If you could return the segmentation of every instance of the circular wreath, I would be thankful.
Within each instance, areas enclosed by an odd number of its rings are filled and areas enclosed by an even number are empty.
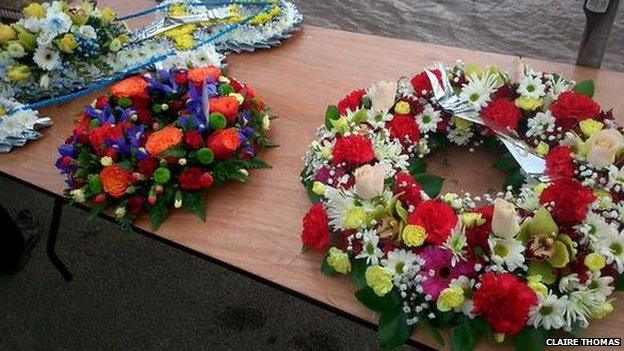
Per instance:
[[[306,156],[301,178],[314,204],[303,219],[302,243],[307,248],[328,253],[322,264],[323,273],[351,275],[358,289],[354,296],[367,307],[379,313],[379,337],[383,347],[395,347],[408,339],[415,324],[425,327],[437,341],[444,343],[438,327],[451,326],[451,344],[454,350],[473,350],[481,336],[501,342],[506,336],[514,339],[519,350],[544,348],[544,338],[559,329],[579,334],[593,318],[601,318],[613,311],[611,292],[623,286],[620,276],[624,271],[624,203],[623,136],[610,111],[604,111],[592,98],[594,87],[590,80],[576,84],[558,75],[538,72],[525,67],[514,79],[494,67],[480,68],[458,62],[451,70],[431,70],[441,84],[445,74],[460,102],[470,104],[487,125],[502,129],[533,148],[546,159],[546,175],[539,180],[524,177],[509,152],[495,166],[511,171],[507,187],[497,195],[440,194],[442,178],[426,173],[425,156],[452,145],[503,149],[492,129],[446,113],[433,96],[431,80],[425,71],[396,83],[379,82],[366,89],[355,90],[327,111],[325,125],[319,128]]]
[[[111,208],[122,224],[129,226],[140,213],[147,211],[151,218],[152,225],[156,230],[166,218],[170,207],[183,208],[193,211],[201,218],[205,218],[203,190],[230,179],[244,181],[248,178],[250,169],[269,167],[258,155],[258,150],[272,145],[267,136],[271,119],[268,109],[251,87],[223,74],[219,68],[210,66],[187,69],[173,68],[130,77],[112,86],[109,95],[100,97],[85,109],[72,134],[59,149],[60,156],[56,164],[60,172],[67,175],[68,193],[74,201],[88,204],[95,213]]]

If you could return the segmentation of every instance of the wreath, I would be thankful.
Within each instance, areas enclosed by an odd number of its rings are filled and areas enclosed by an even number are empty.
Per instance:
[[[74,202],[89,204],[94,214],[109,209],[124,226],[129,227],[133,220],[144,211],[149,213],[153,228],[157,229],[167,217],[171,207],[189,209],[205,220],[204,190],[228,180],[247,181],[249,170],[269,167],[258,155],[259,150],[272,145],[267,135],[272,117],[264,103],[250,86],[225,75],[215,66],[187,69],[175,68],[150,72],[128,78],[111,86],[110,94],[97,98],[82,114],[72,134],[59,149],[60,155],[56,163],[58,169],[67,176],[68,194]]]
[[[624,287],[620,277],[624,270],[624,187],[623,152],[624,138],[610,111],[604,111],[593,99],[594,85],[590,80],[576,84],[560,76],[524,68],[515,77],[494,67],[483,68],[458,62],[452,69],[430,69],[395,83],[379,82],[366,89],[354,90],[336,105],[328,107],[324,126],[320,127],[305,157],[301,180],[314,204],[303,219],[302,242],[305,248],[326,252],[321,269],[326,275],[350,275],[357,287],[355,298],[379,315],[379,340],[384,349],[398,346],[409,338],[415,325],[426,329],[439,343],[445,344],[438,328],[450,327],[450,343],[453,350],[472,350],[481,338],[502,342],[512,338],[518,350],[544,349],[545,339],[558,329],[580,335],[593,318],[603,318],[613,310],[611,293]],[[495,195],[440,194],[443,179],[426,171],[426,156],[453,145],[494,150],[505,155],[494,165],[511,173],[504,190]],[[525,172],[513,156],[500,140],[532,147],[525,149],[545,165],[541,175]],[[448,102],[474,112],[469,119],[461,113],[449,113]],[[440,99],[435,88],[447,86],[447,97]]]

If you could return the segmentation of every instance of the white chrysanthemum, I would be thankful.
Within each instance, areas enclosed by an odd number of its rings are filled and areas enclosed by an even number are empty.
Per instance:
[[[608,264],[615,264],[619,273],[624,273],[624,231],[618,233],[616,230],[607,230],[600,232],[598,231],[595,233],[596,239],[592,241],[592,247],[594,251],[603,255],[606,259]]]
[[[556,75],[549,75],[549,83],[550,89],[548,94],[551,100],[556,100],[562,92],[570,90],[572,86],[569,82],[560,76]]]
[[[51,71],[60,66],[60,56],[58,52],[54,50],[49,47],[43,46],[39,46],[36,50],[33,57],[34,62],[41,68],[45,70]]]
[[[88,25],[83,25],[78,28],[78,33],[81,38],[86,39],[96,39],[97,35],[95,30],[92,26]]]
[[[381,265],[389,269],[392,274],[393,278],[396,282],[400,281],[403,276],[409,272],[412,268],[415,261],[417,257],[412,251],[396,249],[397,250],[392,251],[387,254],[387,258],[381,260]]]
[[[379,237],[374,230],[365,230],[361,233],[362,235],[362,251],[355,258],[365,258],[368,265],[376,265],[379,263],[379,259],[383,256],[383,251],[378,247],[379,241]]]
[[[547,330],[554,329],[561,329],[565,324],[564,315],[566,310],[567,300],[567,296],[558,297],[551,293],[546,297],[539,295],[539,303],[535,306],[531,308],[529,319],[527,323],[528,325],[532,325],[536,328],[542,327]]]
[[[443,245],[448,248],[456,254],[461,255],[466,244],[467,244],[466,227],[464,226],[462,221],[458,221],[451,234]]]
[[[62,34],[66,33],[70,30],[72,25],[72,21],[70,17],[65,13],[61,11],[49,13],[48,14],[45,20],[45,30],[53,32],[57,34]]]
[[[598,294],[602,295],[606,297],[612,294],[614,290],[613,281],[613,277],[609,276],[601,276],[599,271],[598,273],[593,274],[592,278],[589,280],[589,284],[587,286],[588,289]]]
[[[327,186],[325,192],[325,197],[327,198],[326,207],[329,223],[334,228],[342,230],[346,229],[344,225],[348,213],[355,205],[355,201],[354,197],[349,195],[346,190],[340,190]]]
[[[505,264],[508,270],[512,271],[523,266],[525,259],[523,254],[524,250],[524,245],[518,240],[514,238],[502,238],[490,237],[488,241],[491,251],[491,258],[494,263],[500,266]]]
[[[578,325],[583,328],[588,326],[589,322],[588,319],[597,312],[606,300],[604,295],[598,294],[590,290],[572,291],[568,296],[569,296],[566,306],[566,310],[564,315],[565,321],[564,330],[570,330],[573,325]]]
[[[518,87],[517,92],[523,96],[535,99],[539,99],[545,95],[545,91],[546,87],[542,82],[541,78],[538,76],[524,76],[520,82]]]
[[[579,280],[578,274],[574,273],[561,277],[559,281],[558,288],[561,293],[568,293],[577,290],[581,289],[584,285],[580,283],[580,278]]]
[[[41,30],[44,25],[44,22],[40,19],[35,17],[31,17],[31,18],[21,20],[19,23],[25,28],[29,31],[33,33],[37,33]]]
[[[459,128],[453,128],[448,134],[447,136],[448,140],[452,142],[457,145],[466,145],[471,140],[474,135],[473,131],[469,129],[468,130],[464,130]]]
[[[436,131],[438,123],[440,123],[442,120],[440,111],[435,110],[431,105],[426,105],[422,113],[421,113],[416,116],[416,120],[419,127],[419,130],[423,133]]]
[[[606,167],[608,171],[608,177],[607,188],[612,188],[617,184],[623,185],[624,183],[624,167],[620,168],[615,165],[611,164]]]
[[[536,193],[533,187],[526,184],[521,187],[520,191],[516,200],[516,204],[518,207],[528,211],[533,211],[537,210],[540,206],[539,198]]]
[[[545,134],[554,132],[556,126],[555,119],[549,109],[545,112],[538,112],[534,117],[527,119],[527,125],[528,129],[526,133],[527,137],[540,136],[544,136]]]
[[[390,168],[405,170],[409,165],[408,161],[409,157],[404,153],[402,144],[397,139],[390,140],[387,136],[379,135],[373,140],[373,146],[376,158],[381,164],[390,166]]]
[[[479,111],[490,101],[492,95],[500,84],[498,77],[494,74],[488,73],[484,73],[482,78],[480,78],[474,74],[468,77],[468,83],[461,88],[460,99],[473,105],[473,107]]]

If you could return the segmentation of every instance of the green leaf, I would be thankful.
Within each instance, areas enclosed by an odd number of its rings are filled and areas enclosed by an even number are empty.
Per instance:
[[[425,193],[431,198],[436,198],[439,194],[442,188],[442,183],[443,185],[444,178],[434,175],[426,173],[422,173],[414,175],[415,180],[419,183]]]
[[[427,172],[426,171],[427,167],[426,161],[422,158],[412,158],[409,163],[408,170],[410,174],[414,175]]]
[[[545,340],[547,337],[547,332],[542,329],[536,329],[533,327],[526,327],[515,339],[514,343],[517,351],[540,351],[545,349]]]
[[[395,309],[401,306],[402,299],[396,288],[382,297],[376,295],[372,288],[365,286],[359,290],[355,293],[355,297],[363,304],[368,308],[372,310],[380,313],[384,313]]]
[[[202,192],[183,192],[182,195],[183,201],[182,203],[184,208],[191,211],[195,213],[195,215],[203,221],[207,220],[206,219],[206,211],[203,194]]]
[[[358,259],[353,262],[352,266],[352,270],[351,274],[354,282],[359,289],[367,286],[365,277],[365,273],[368,266],[365,259]]]
[[[570,333],[577,337],[582,337],[588,329],[581,327],[578,323],[574,323],[571,327]]]
[[[491,327],[487,322],[482,316],[478,316],[471,320],[472,327],[478,331],[478,335],[482,337],[487,340],[491,340],[493,337],[493,333]]]
[[[181,158],[185,157],[187,153],[185,149],[181,147],[177,147],[175,148],[171,148],[164,151],[159,155],[160,157],[165,158],[171,157],[176,158]]]
[[[620,277],[617,282],[615,287],[615,291],[624,291],[624,276],[620,276]]]
[[[511,174],[507,178],[505,186],[512,186],[513,188],[517,188],[521,186],[524,182],[525,178],[520,169],[517,169]]]
[[[492,151],[496,149],[499,144],[497,137],[488,137],[484,139],[483,144],[484,148],[488,151]]]
[[[494,165],[494,167],[498,169],[508,171],[517,169],[519,166],[518,164],[510,153],[505,153]]]
[[[162,224],[168,216],[169,212],[166,205],[158,203],[157,206],[153,207],[150,211],[150,217],[153,231],[154,230],[158,230],[158,229]]]
[[[419,325],[421,325],[436,342],[442,346],[444,346],[445,345],[444,340],[438,328],[431,324],[431,323],[427,318],[425,315],[421,315],[419,319]]]
[[[338,272],[332,267],[328,264],[326,259],[324,259],[321,266],[321,271],[326,275],[331,277],[336,276]]]
[[[470,351],[474,349],[478,341],[478,333],[476,329],[472,327],[469,319],[465,317],[462,317],[457,325],[451,328],[451,346],[452,350],[457,351]]]
[[[574,91],[581,94],[591,97],[593,97],[595,92],[595,86],[593,80],[586,80],[576,84],[572,89]]]
[[[336,120],[340,118],[340,113],[338,107],[333,105],[329,105],[327,109],[325,117],[325,125],[329,130],[333,129],[333,125],[330,121]]]
[[[412,332],[412,326],[407,324],[407,315],[403,312],[401,308],[398,308],[381,314],[379,321],[378,331],[378,335],[381,346],[385,349],[392,349],[398,347],[408,340]]]

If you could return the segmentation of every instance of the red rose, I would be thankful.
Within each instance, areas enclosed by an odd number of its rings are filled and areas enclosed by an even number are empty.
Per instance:
[[[88,131],[89,133],[90,123],[91,119],[85,114],[84,113],[82,117],[76,125],[74,132],[79,142],[85,144],[89,141],[89,136]]]
[[[513,336],[523,330],[529,317],[530,309],[537,304],[538,300],[536,293],[524,283],[510,273],[496,274],[498,273],[487,273],[481,276],[481,285],[474,295],[473,301],[475,314],[479,315],[483,315],[492,328],[495,333],[505,333]]]
[[[466,229],[467,247],[469,258],[476,261],[482,261],[484,256],[485,255],[489,254],[490,249],[489,248],[488,239],[491,229],[494,207],[490,205],[477,208],[472,212],[478,213],[485,222]]]
[[[552,104],[551,108],[550,108],[553,115],[557,120],[566,119],[571,119],[576,122],[596,117],[600,112],[601,108],[591,97],[572,91],[567,91],[560,94],[556,102]]]
[[[407,137],[412,142],[417,142],[420,138],[420,132],[417,124],[413,116],[407,115],[395,115],[393,119],[389,124],[389,128],[391,136],[399,140],[403,143],[407,142]]]
[[[415,76],[411,79],[411,83],[417,96],[422,98],[427,96],[431,93],[432,89],[431,83],[426,73],[423,71]],[[441,71],[437,69],[433,71],[434,75],[438,78],[438,81],[442,84],[441,80],[442,76]]]
[[[145,201],[143,197],[138,195],[131,197],[128,202],[129,206],[129,210],[131,214],[136,214],[142,211]]]
[[[415,180],[409,173],[405,172],[398,172],[395,177],[396,186],[394,192],[395,195],[399,195],[399,199],[406,207],[410,205],[415,207],[422,202],[421,189],[419,185]]]
[[[444,203],[434,200],[427,200],[420,203],[412,214],[408,218],[408,224],[416,225],[424,227],[427,233],[427,242],[440,245],[444,243],[451,233],[458,221],[458,217],[452,207]]]
[[[585,220],[588,208],[591,203],[597,199],[591,190],[575,179],[571,178],[558,178],[551,185],[544,189],[540,197],[541,204],[549,205],[552,201],[554,204],[554,210],[551,212],[555,220],[560,224],[567,224],[572,225],[581,222]]]
[[[210,135],[206,141],[207,147],[211,149],[214,153],[215,157],[219,160],[225,160],[231,158],[241,145],[240,137],[236,128],[229,128],[222,130],[218,131]]]
[[[574,177],[575,166],[573,161],[571,148],[562,146],[558,146],[550,150],[546,158],[546,174],[554,179],[564,177]]]
[[[203,143],[203,139],[201,133],[198,131],[192,131],[186,133],[184,139],[185,142],[190,148],[195,150],[200,148],[201,147]]]
[[[303,229],[301,235],[301,239],[304,246],[319,251],[326,250],[330,242],[330,235],[328,223],[328,218],[324,208],[320,202],[311,207],[308,213],[303,217]]]
[[[109,97],[108,95],[105,95],[101,96],[96,99],[95,108],[101,110],[106,106],[108,106],[109,102]]]
[[[93,149],[99,153],[105,152],[106,148],[105,142],[111,140],[117,140],[123,136],[123,131],[120,125],[111,126],[113,125],[107,123],[99,127],[92,129],[89,133],[89,142]]]
[[[482,115],[485,122],[491,125],[495,128],[502,128],[514,131],[518,129],[518,124],[522,118],[522,113],[512,100],[502,98],[493,101],[482,110]]]
[[[239,105],[238,101],[235,97],[231,96],[222,96],[224,97],[210,98],[209,101],[210,111],[211,113],[216,112],[223,114],[225,116],[228,123],[232,123],[234,120],[239,109]]]
[[[350,93],[338,103],[338,109],[342,115],[346,114],[348,110],[354,111],[361,107],[363,97],[366,93],[366,89],[358,89],[360,90],[355,90]]]
[[[363,136],[359,135],[352,135],[337,139],[333,152],[333,164],[337,165],[343,162],[354,168],[373,161],[375,157],[372,142]]]
[[[175,74],[175,81],[180,85],[186,85],[188,82],[188,71],[186,70],[178,70]]]
[[[154,172],[158,167],[159,165],[159,160],[156,158],[151,156],[144,159],[138,161],[138,164],[137,162],[139,172],[148,178],[151,178]]]
[[[184,190],[200,190],[211,186],[214,182],[213,178],[211,174],[207,172],[203,172],[200,168],[196,167],[191,167],[183,171],[179,176],[179,180],[180,188]]]

